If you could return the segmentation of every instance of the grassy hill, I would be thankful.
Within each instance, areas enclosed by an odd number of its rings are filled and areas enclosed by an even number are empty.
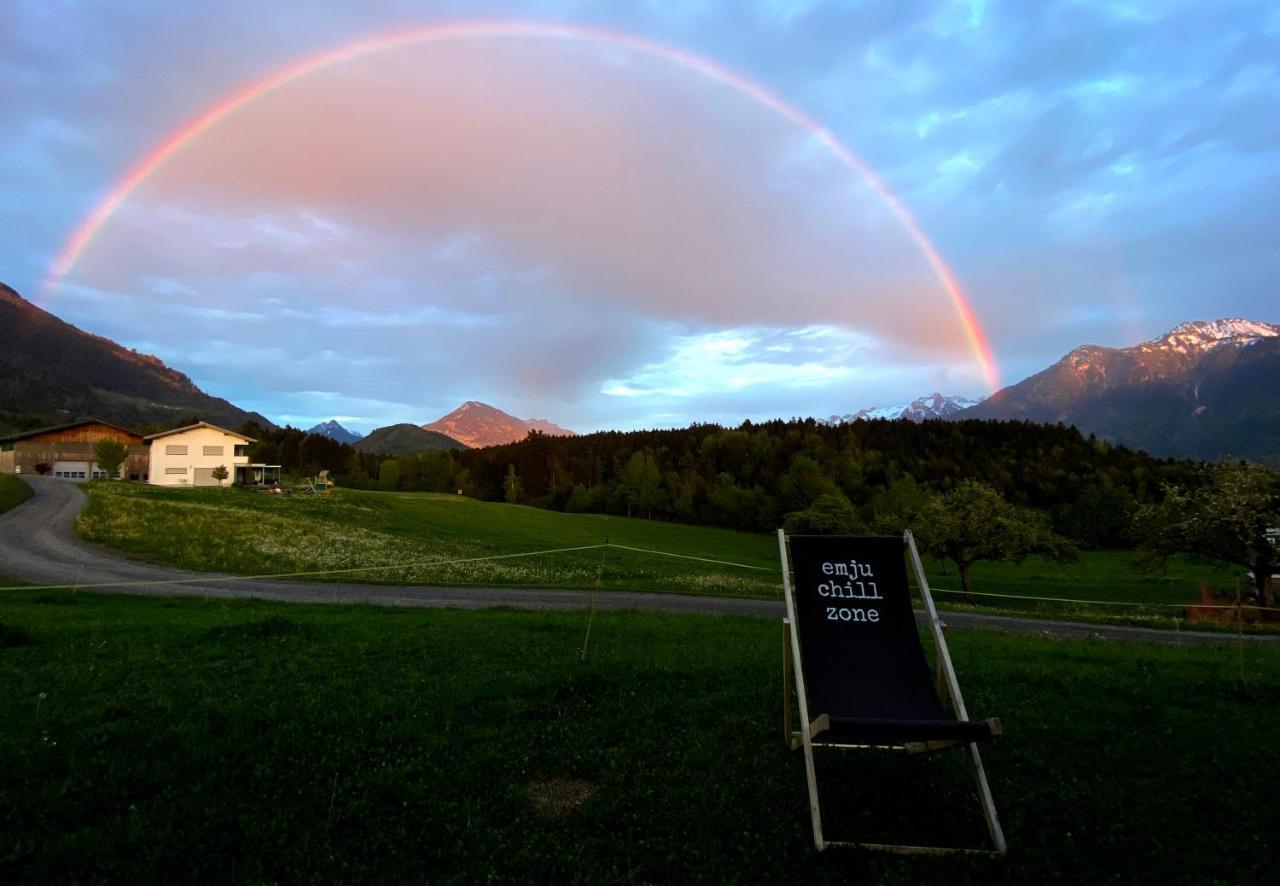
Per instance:
[[[466,449],[465,445],[442,433],[426,430],[413,424],[403,423],[376,429],[353,444],[356,449],[363,452],[387,455],[411,455],[428,452]]]
[[[335,575],[334,580],[458,585],[591,588],[601,564],[600,550],[445,566],[430,566],[431,562],[600,544],[606,538],[615,544],[753,566],[747,569],[610,549],[604,557],[604,588],[781,598],[776,539],[768,535],[604,515],[563,513],[522,506],[481,502],[456,495],[370,492],[342,489],[330,496],[271,497],[239,489],[168,489],[134,484],[94,483],[78,528],[84,537],[135,556],[189,568],[248,574],[397,567]],[[1230,575],[1177,559],[1166,573],[1152,575],[1135,568],[1136,555],[1128,552],[1087,552],[1079,564],[1063,565],[1032,558],[1021,566],[982,563],[974,571],[978,592],[1148,603],[1187,603],[1197,600],[1200,581],[1230,586]],[[927,565],[940,602],[957,599],[945,591],[960,586],[953,569],[933,561]]]
[[[1280,768],[1273,741],[1280,732],[1280,649],[1153,647],[956,632],[950,646],[971,713],[1002,718],[1007,736],[982,752],[1010,847],[1008,859],[901,857],[811,848],[803,763],[781,742],[780,635],[774,621],[605,612],[596,617],[587,661],[581,661],[584,613],[469,612],[134,598],[65,592],[11,591],[0,596],[0,858],[0,881],[645,882],[1265,882],[1280,851]],[[980,844],[983,826],[959,752],[923,758],[828,752],[819,755],[829,837]]]

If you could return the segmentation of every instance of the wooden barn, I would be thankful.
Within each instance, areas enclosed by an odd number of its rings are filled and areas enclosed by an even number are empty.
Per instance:
[[[139,480],[147,480],[149,452],[142,436],[126,429],[95,419],[86,419],[68,424],[28,431],[0,438],[0,474],[38,474],[37,465],[49,465],[49,475],[71,480],[82,480],[105,475],[94,462],[93,445],[101,440],[114,440],[127,446],[130,452],[120,472],[124,478]]]

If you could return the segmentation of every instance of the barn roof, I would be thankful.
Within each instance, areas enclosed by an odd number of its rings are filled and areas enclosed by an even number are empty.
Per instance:
[[[59,432],[93,424],[104,426],[139,439],[143,439],[141,435],[134,431],[96,418],[88,418],[69,423],[30,430],[0,438],[0,443],[12,443],[46,434]]]

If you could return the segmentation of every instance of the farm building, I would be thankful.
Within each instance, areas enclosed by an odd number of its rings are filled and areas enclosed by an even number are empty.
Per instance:
[[[85,419],[73,423],[23,432],[0,439],[0,474],[37,474],[37,465],[47,465],[52,476],[68,479],[81,480],[105,475],[94,462],[93,445],[102,440],[116,441],[128,447],[129,454],[121,470],[122,476],[136,480],[145,479],[148,471],[148,451],[142,436],[126,429],[95,419]]]
[[[227,478],[224,482],[245,482],[247,471],[251,468],[246,452],[247,446],[255,441],[250,437],[204,422],[191,425],[148,436],[145,441],[150,450],[149,463],[149,482],[154,485],[179,486],[217,486],[221,483],[212,475],[219,466],[227,469]]]

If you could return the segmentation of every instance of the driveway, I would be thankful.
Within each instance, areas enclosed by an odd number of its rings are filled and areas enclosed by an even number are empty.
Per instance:
[[[385,585],[352,583],[251,580],[224,574],[196,572],[132,561],[106,548],[79,540],[74,531],[74,519],[87,500],[79,484],[51,478],[24,476],[34,492],[32,499],[0,515],[0,575],[43,585],[82,587],[87,591],[170,597],[250,598],[274,601],[479,609],[501,607],[540,610],[584,609],[590,605],[590,591]],[[942,616],[949,628],[976,628],[1071,638],[1096,637],[1166,643],[1207,644],[1280,642],[1280,637],[1199,632],[1180,632],[978,614],[947,612]],[[598,610],[636,610],[705,615],[740,615],[782,618],[782,602],[667,594],[608,591],[598,594]]]

